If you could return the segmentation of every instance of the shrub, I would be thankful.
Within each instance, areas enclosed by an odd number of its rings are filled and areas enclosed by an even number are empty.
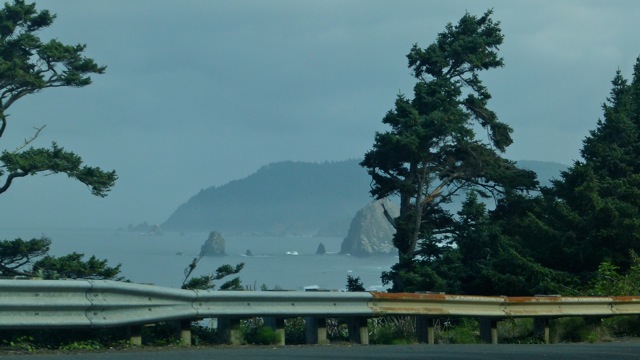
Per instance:
[[[285,320],[285,335],[286,343],[291,345],[298,344],[306,344],[306,323],[304,318],[299,317],[297,318],[291,318]]]
[[[372,344],[409,344],[417,342],[416,333],[415,317],[397,316],[395,317],[387,317],[372,319],[368,320],[368,326],[370,335],[369,339]]]
[[[506,319],[500,322],[498,328],[498,333],[499,343],[522,344],[539,344],[544,343],[544,339],[534,333],[534,320],[530,318],[519,318],[515,319],[511,318],[512,319]]]
[[[607,330],[594,321],[588,321],[584,318],[580,317],[570,317],[555,320],[553,325],[551,328],[551,337],[554,342],[593,342],[606,340],[610,339]]]
[[[472,344],[481,343],[479,327],[479,322],[475,319],[445,319],[439,320],[434,328],[434,334],[437,342],[445,344]]]

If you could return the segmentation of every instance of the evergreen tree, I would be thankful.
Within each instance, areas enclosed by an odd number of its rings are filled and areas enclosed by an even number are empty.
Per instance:
[[[45,10],[37,11],[34,4],[27,4],[22,0],[15,0],[12,4],[6,2],[0,13],[0,138],[5,135],[9,120],[8,111],[14,103],[25,96],[39,92],[46,88],[67,87],[83,87],[91,84],[91,74],[103,74],[106,67],[97,65],[94,60],[83,55],[85,45],[66,45],[55,39],[43,43],[37,33],[52,24],[56,17]],[[97,167],[90,167],[83,164],[81,157],[72,152],[66,151],[55,143],[49,149],[28,147],[37,136],[44,126],[39,128],[34,136],[18,149],[4,150],[0,156],[0,194],[8,190],[15,180],[22,177],[44,173],[62,173],[83,183],[91,189],[92,194],[104,197],[113,186],[117,178],[115,171],[104,171]]]
[[[106,67],[96,64],[94,60],[84,56],[85,45],[66,45],[55,39],[43,42],[37,33],[53,24],[55,16],[46,10],[38,11],[35,4],[29,4],[22,0],[14,0],[0,8],[0,139],[5,135],[9,122],[9,110],[13,104],[25,96],[37,93],[47,88],[68,87],[83,87],[91,84],[91,75],[104,73]],[[114,185],[117,178],[116,172],[84,165],[81,157],[53,143],[50,148],[35,148],[31,145],[45,126],[36,129],[35,134],[17,149],[4,149],[0,155],[0,194],[6,192],[16,179],[39,174],[64,174],[88,186],[92,194],[101,197],[105,197]],[[119,266],[109,268],[106,263],[93,257],[86,261],[82,260],[83,255],[75,253],[59,258],[47,257],[51,241],[44,237],[25,241],[21,239],[0,241],[0,276],[40,276],[60,278],[116,278],[119,272]]]
[[[421,259],[416,267],[421,287],[443,292],[459,294],[521,296],[539,294],[555,294],[564,292],[563,286],[574,283],[574,279],[568,274],[545,267],[535,260],[516,238],[507,234],[504,229],[508,228],[515,217],[505,212],[507,200],[502,200],[495,210],[489,211],[473,191],[468,196],[459,212],[451,238],[452,245],[445,248],[441,256]]]
[[[491,96],[479,77],[480,71],[503,66],[503,62],[496,52],[504,39],[500,27],[491,18],[492,11],[488,11],[482,16],[464,15],[456,25],[448,24],[444,32],[439,34],[435,42],[425,49],[414,45],[408,55],[409,67],[417,81],[412,100],[400,94],[395,101],[395,108],[387,113],[382,122],[390,126],[390,131],[376,134],[373,149],[366,153],[361,165],[366,168],[372,179],[371,194],[378,199],[393,195],[400,197],[400,217],[390,220],[396,229],[394,244],[399,251],[400,260],[390,272],[383,274],[383,282],[393,284],[392,291],[431,290],[419,287],[421,276],[417,274],[416,258],[432,258],[441,256],[454,224],[454,216],[443,207],[458,191],[467,189],[480,192],[484,196],[498,196],[505,192],[531,188],[537,184],[533,172],[518,169],[514,163],[499,156],[511,143],[511,128],[498,120],[497,115],[487,107]],[[486,131],[487,139],[477,138],[474,129],[478,125]]]
[[[544,267],[578,276],[583,286],[590,282],[597,270],[605,263],[618,269],[624,274],[631,268],[632,262],[628,252],[640,252],[640,115],[640,58],[636,60],[632,82],[628,82],[618,69],[613,79],[611,92],[603,106],[603,118],[598,120],[596,126],[584,140],[581,151],[582,159],[577,161],[547,188],[542,188],[539,197],[513,197],[497,208],[502,219],[502,231],[521,246],[521,254],[533,259]]]
[[[583,160],[577,161],[553,183],[553,187],[544,192],[553,203],[554,227],[558,230],[551,239],[562,253],[562,260],[552,265],[560,269],[576,273],[592,273],[605,259],[625,272],[630,266],[629,250],[640,252],[640,118],[638,110],[640,106],[640,57],[634,67],[633,81],[629,85],[618,70],[613,80],[611,93],[603,107],[604,119],[597,122],[596,128],[585,138],[581,152]]]

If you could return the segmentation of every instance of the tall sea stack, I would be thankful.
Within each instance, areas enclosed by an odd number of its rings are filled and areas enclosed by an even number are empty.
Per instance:
[[[390,255],[396,253],[392,240],[395,230],[386,218],[383,211],[383,204],[392,217],[396,218],[399,214],[399,208],[388,199],[383,199],[372,202],[360,210],[352,220],[348,234],[341,244],[341,253],[362,257],[380,254],[385,254]]]

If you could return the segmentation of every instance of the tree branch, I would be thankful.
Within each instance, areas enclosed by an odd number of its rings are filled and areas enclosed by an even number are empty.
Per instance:
[[[383,203],[381,201],[380,204],[381,205],[383,209],[383,213],[385,217],[388,221],[394,228],[394,229],[396,228],[396,224],[395,220],[390,214]]]
[[[8,190],[14,178],[23,177],[27,176],[29,174],[28,172],[20,171],[21,172],[12,173],[8,175],[4,185],[0,188],[0,194],[1,194]]]
[[[45,125],[44,125],[40,127],[39,128],[35,127],[34,128],[36,131],[34,135],[30,138],[28,139],[24,139],[24,143],[13,151],[13,153],[16,153],[23,149],[28,145],[34,141],[39,135],[39,133],[47,126]]]

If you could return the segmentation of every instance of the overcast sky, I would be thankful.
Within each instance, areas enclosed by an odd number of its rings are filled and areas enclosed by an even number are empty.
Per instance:
[[[455,23],[466,12],[478,15],[492,7],[506,38],[500,50],[506,67],[481,74],[493,97],[490,105],[514,130],[514,143],[505,155],[514,160],[541,160],[569,164],[578,158],[582,140],[596,124],[617,68],[628,78],[640,50],[638,31],[640,4],[636,0],[622,1],[549,0],[397,1],[360,0],[286,1],[39,0],[38,7],[57,14],[56,22],[41,36],[72,44],[87,43],[86,54],[108,68],[105,75],[95,76],[93,85],[80,89],[51,89],[23,98],[10,109],[9,125],[0,143],[1,149],[12,149],[34,133],[32,128],[47,125],[35,144],[48,147],[53,140],[82,156],[87,164],[117,171],[120,178],[108,198],[94,198],[85,186],[60,175],[19,179],[0,199],[0,227],[120,227],[141,222],[162,223],[179,206],[202,189],[245,177],[267,163],[286,160],[319,162],[360,158],[372,146],[374,133],[385,129],[380,122],[400,92],[410,95],[414,83],[405,57],[414,42],[426,48],[449,21]]]

